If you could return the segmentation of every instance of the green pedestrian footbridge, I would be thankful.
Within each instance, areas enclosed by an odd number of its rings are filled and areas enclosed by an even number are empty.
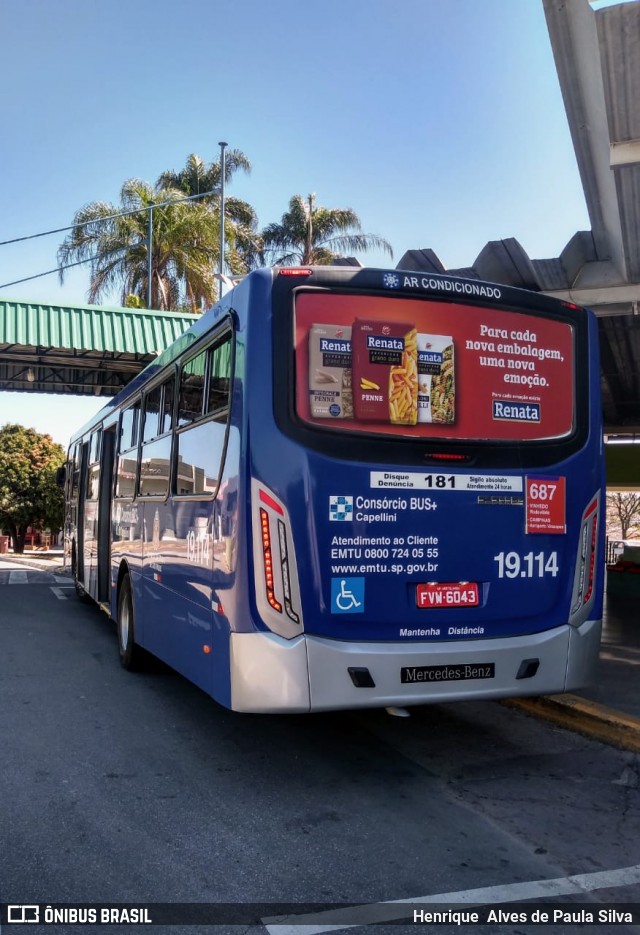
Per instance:
[[[67,306],[2,299],[0,303],[0,390],[7,391],[103,396],[113,396],[195,321],[195,315],[150,310],[96,306]]]

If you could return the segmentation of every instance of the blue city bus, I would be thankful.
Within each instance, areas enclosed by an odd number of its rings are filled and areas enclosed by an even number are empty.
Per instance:
[[[79,596],[96,601],[116,623],[121,663],[135,670],[151,652],[231,710],[246,712],[304,712],[557,693],[577,689],[591,681],[600,648],[603,585],[603,445],[596,317],[590,311],[543,295],[496,284],[436,274],[346,267],[266,268],[249,274],[128,385],[71,439],[66,476],[65,550]]]

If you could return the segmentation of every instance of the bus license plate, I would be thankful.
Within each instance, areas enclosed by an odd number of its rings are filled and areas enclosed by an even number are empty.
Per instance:
[[[475,606],[479,606],[479,589],[477,583],[468,582],[464,583],[434,583],[416,584],[416,603],[419,608],[449,608]]]

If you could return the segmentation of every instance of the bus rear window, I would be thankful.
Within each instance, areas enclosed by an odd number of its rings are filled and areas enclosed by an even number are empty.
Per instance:
[[[340,431],[426,439],[519,441],[561,438],[570,435],[575,427],[574,333],[570,322],[524,312],[446,302],[386,296],[348,295],[321,291],[297,294],[295,309],[296,412],[304,423]]]

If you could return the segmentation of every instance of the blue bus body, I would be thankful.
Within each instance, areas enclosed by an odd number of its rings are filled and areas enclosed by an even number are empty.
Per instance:
[[[316,268],[305,270],[262,270],[252,273],[105,407],[71,442],[67,486],[66,548],[79,591],[97,601],[120,625],[121,656],[127,639],[158,656],[227,707],[244,712],[300,712],[555,693],[577,689],[593,679],[601,635],[603,546],[603,454],[596,317],[591,312],[509,287],[395,271]],[[396,386],[407,400],[408,416],[391,409]]]

